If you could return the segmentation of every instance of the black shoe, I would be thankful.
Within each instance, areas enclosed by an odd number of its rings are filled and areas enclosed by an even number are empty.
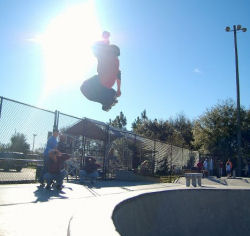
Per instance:
[[[47,190],[50,190],[51,189],[51,185],[49,184],[47,184],[46,187]]]
[[[118,100],[116,100],[118,99],[114,100],[112,104],[108,105],[104,105],[102,106],[102,110],[107,111],[109,111],[117,102],[118,104]]]
[[[104,105],[102,106],[102,110],[107,111],[108,111],[112,108],[110,106]]]
[[[40,183],[40,186],[38,187],[43,188],[45,187],[45,184],[44,183]]]
[[[118,100],[116,98],[112,101],[114,102],[110,105],[110,108],[114,106],[114,105],[118,103]]]
[[[57,185],[56,188],[57,190],[61,191],[62,189],[62,185]]]

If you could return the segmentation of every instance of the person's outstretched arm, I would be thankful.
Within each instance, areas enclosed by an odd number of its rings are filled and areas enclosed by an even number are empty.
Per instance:
[[[121,71],[119,71],[117,77],[117,97],[121,96]]]

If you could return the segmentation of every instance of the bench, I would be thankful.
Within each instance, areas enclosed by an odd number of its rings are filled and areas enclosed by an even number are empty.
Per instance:
[[[186,181],[186,186],[189,187],[190,185],[190,180],[192,180],[192,184],[195,188],[197,185],[197,181],[198,183],[198,185],[201,186],[201,183],[202,173],[185,173]]]

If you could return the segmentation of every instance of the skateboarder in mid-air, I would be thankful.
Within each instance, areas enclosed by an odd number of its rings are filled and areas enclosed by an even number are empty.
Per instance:
[[[117,99],[121,94],[121,73],[119,69],[119,61],[118,56],[120,56],[120,49],[115,45],[110,45],[109,41],[110,33],[105,30],[102,35],[104,39],[95,43],[93,47],[93,52],[98,61],[97,70],[98,75],[96,75],[85,81],[83,83],[81,87],[81,91],[85,97],[92,101],[97,102],[102,104],[102,109],[105,111],[109,111],[113,105],[114,105],[118,102]],[[117,92],[112,88],[116,81],[117,85]]]

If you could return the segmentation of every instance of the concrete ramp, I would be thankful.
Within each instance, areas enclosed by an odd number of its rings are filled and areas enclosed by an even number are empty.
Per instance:
[[[229,236],[242,235],[248,235],[250,231],[250,190],[244,189],[200,189],[188,190],[184,189],[182,190],[175,190],[143,194],[126,200],[118,204],[115,208],[112,215],[113,222],[118,233],[123,236],[179,236],[195,235],[212,236],[217,236],[225,235]]]

